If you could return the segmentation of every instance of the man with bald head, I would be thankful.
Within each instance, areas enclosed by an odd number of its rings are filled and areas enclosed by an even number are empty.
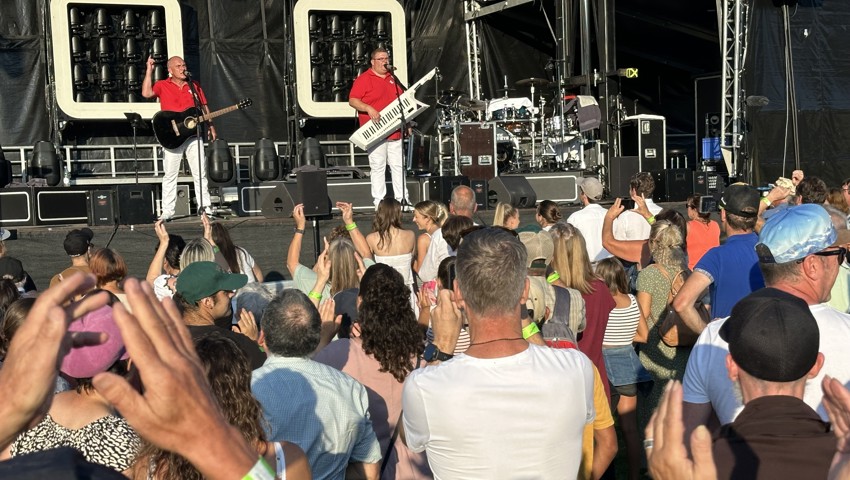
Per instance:
[[[474,191],[469,186],[460,185],[453,189],[451,195],[449,208],[452,215],[466,216],[467,217],[472,218],[477,209],[477,205]]]
[[[206,165],[203,148],[196,135],[186,139],[184,143],[175,149],[163,148],[163,158],[162,211],[160,219],[168,221],[173,217],[175,211],[177,179],[181,158],[185,155],[193,176],[196,198],[205,213],[211,214],[211,202],[207,184]],[[152,74],[155,61],[148,57],[145,76],[142,85],[142,95],[146,98],[159,98],[162,110],[180,112],[196,106],[196,99],[204,113],[209,113],[206,97],[197,81],[191,80],[198,98],[189,86],[189,78],[185,61],[180,57],[174,56],[169,59],[167,64],[169,78],[152,83]],[[209,141],[215,140],[217,136],[212,123],[207,123]]]

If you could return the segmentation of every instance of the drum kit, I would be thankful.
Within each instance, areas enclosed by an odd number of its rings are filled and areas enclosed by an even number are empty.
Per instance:
[[[495,153],[499,174],[542,172],[585,169],[584,152],[585,145],[591,141],[585,132],[580,132],[576,112],[575,95],[566,95],[547,79],[533,77],[519,80],[510,88],[506,76],[504,86],[497,90],[503,97],[481,100],[470,98],[466,92],[454,89],[439,91],[437,95],[437,132],[441,158],[445,161],[454,160],[455,167],[461,152],[463,141],[459,125],[475,123],[494,128]],[[511,96],[515,90],[528,91],[529,96]]]

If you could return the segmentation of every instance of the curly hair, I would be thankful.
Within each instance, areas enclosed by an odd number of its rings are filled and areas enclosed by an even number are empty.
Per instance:
[[[381,371],[390,373],[400,384],[414,367],[413,360],[422,350],[423,335],[411,306],[411,291],[404,283],[402,276],[390,266],[378,263],[367,269],[361,280],[359,294],[362,299],[358,314],[358,321],[361,325],[361,333],[363,348],[366,353],[374,356],[381,365]]]
[[[391,228],[402,229],[401,204],[393,198],[384,198],[379,204],[372,225],[372,231],[378,233],[379,239],[377,246],[380,249],[390,246],[392,239],[390,235]]]
[[[263,444],[266,440],[262,425],[262,416],[259,402],[252,396],[250,388],[251,372],[247,357],[232,340],[215,332],[198,340],[194,346],[205,368],[212,392],[227,421],[239,429],[250,444]],[[153,467],[152,476],[158,480],[199,479],[205,478],[186,459],[176,454],[158,448],[149,443],[145,442],[137,458],[144,462],[138,465]],[[141,474],[136,478],[144,478]]]
[[[683,249],[683,236],[679,227],[668,220],[658,220],[652,225],[648,242],[649,249],[655,262],[665,266],[674,266],[681,269],[687,266]]]

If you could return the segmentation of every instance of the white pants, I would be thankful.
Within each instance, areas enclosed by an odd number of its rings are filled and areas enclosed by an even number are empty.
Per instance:
[[[376,207],[386,195],[386,188],[385,173],[387,165],[390,167],[394,198],[400,202],[405,201],[409,202],[404,182],[405,178],[402,163],[402,140],[384,141],[368,150],[370,167],[371,193]]]
[[[172,217],[175,212],[178,174],[181,160],[184,152],[194,180],[194,186],[196,197],[202,199],[201,203],[205,208],[212,206],[208,189],[206,170],[206,162],[202,143],[200,148],[201,159],[199,165],[198,156],[198,144],[196,136],[192,136],[176,149],[163,148],[163,168],[164,172],[162,184],[162,217]]]

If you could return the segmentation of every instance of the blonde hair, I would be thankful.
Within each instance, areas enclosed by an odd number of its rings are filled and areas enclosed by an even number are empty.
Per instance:
[[[683,240],[681,230],[671,222],[666,220],[661,220],[656,222],[652,225],[648,242],[649,250],[655,262],[667,266],[674,266],[682,268],[686,268],[685,256],[682,247]]]
[[[413,208],[421,215],[428,218],[440,228],[448,218],[449,212],[447,208],[442,203],[430,200],[419,202]]]
[[[197,238],[188,242],[184,248],[180,256],[180,267],[181,271],[194,262],[203,261],[215,262],[215,253],[211,244],[203,238]]]
[[[550,230],[554,246],[554,252],[551,264],[556,270],[565,286],[575,289],[584,294],[588,294],[594,292],[591,284],[597,277],[594,272],[587,252],[585,240],[579,230],[569,223],[555,223]]]
[[[331,241],[328,247],[328,257],[331,263],[330,272],[330,290],[332,294],[351,288],[355,288],[359,286],[359,278],[357,274],[358,265],[355,256],[356,251],[352,242],[348,239],[339,237]]]
[[[510,204],[502,202],[498,202],[495,211],[494,215],[493,226],[504,226],[509,218],[519,215],[519,210]]]

